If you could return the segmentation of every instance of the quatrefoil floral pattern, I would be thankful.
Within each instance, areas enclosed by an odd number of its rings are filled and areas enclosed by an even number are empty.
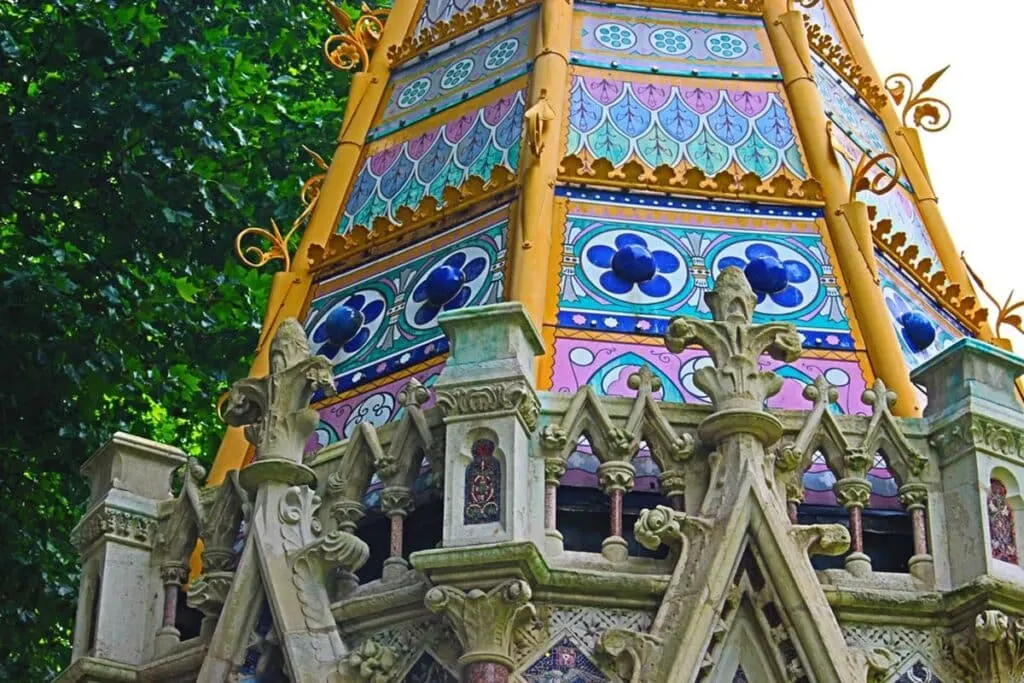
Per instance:
[[[718,272],[728,267],[737,267],[743,270],[756,295],[760,310],[777,308],[781,311],[791,311],[802,307],[808,295],[817,294],[817,282],[811,282],[813,272],[803,257],[784,247],[755,242],[735,246],[726,250],[717,263]],[[742,245],[743,256],[735,255]],[[766,299],[771,301],[764,306]]]
[[[620,298],[651,301],[663,299],[677,291],[680,285],[682,263],[680,258],[667,243],[652,236],[645,237],[632,233],[624,232],[616,235],[604,234],[585,250],[585,269],[598,276],[598,281],[605,291]]]

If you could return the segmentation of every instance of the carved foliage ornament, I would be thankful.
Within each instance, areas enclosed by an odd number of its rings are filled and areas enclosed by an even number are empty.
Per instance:
[[[115,539],[140,544],[148,547],[153,543],[157,530],[157,522],[152,518],[115,508],[104,506],[94,511],[77,525],[71,536],[71,544],[81,553],[102,536],[106,535]]]
[[[951,118],[951,110],[947,103],[936,97],[927,94],[948,69],[948,65],[929,76],[922,82],[920,90],[915,89],[913,81],[906,73],[891,74],[885,81],[885,87],[897,106],[903,105],[901,119],[904,127],[915,127],[930,132],[941,131],[949,125]]]
[[[440,388],[436,390],[436,401],[445,416],[478,416],[483,413],[515,412],[528,431],[532,432],[536,427],[540,411],[540,403],[533,389],[526,382],[516,381],[515,382],[499,383],[488,386],[454,387]]]
[[[967,414],[941,430],[931,438],[931,443],[947,457],[952,457],[969,448],[977,448],[990,451],[1000,455],[1021,458],[1024,453],[1024,432],[1017,429],[990,419],[971,414]]]
[[[993,683],[1018,683],[1024,679],[1024,618],[1010,616],[998,610],[986,610],[976,617],[973,627],[952,637],[946,644],[955,664],[962,670],[963,680],[989,681]]]
[[[482,661],[492,661],[513,667],[511,655],[516,631],[537,620],[537,612],[531,601],[533,591],[526,582],[518,579],[503,583],[488,592],[476,589],[465,592],[449,586],[437,586],[430,589],[425,596],[425,605],[432,612],[445,615],[464,651],[461,662]]]
[[[707,394],[717,409],[739,408],[761,410],[766,399],[781,391],[783,380],[774,373],[760,370],[759,359],[763,351],[779,361],[792,362],[801,356],[802,342],[793,325],[785,323],[751,324],[756,298],[742,270],[736,267],[726,267],[715,281],[715,289],[705,293],[704,298],[711,310],[714,320],[710,322],[678,316],[669,323],[665,339],[666,346],[672,353],[680,353],[693,342],[708,350],[715,367],[700,368],[694,376],[694,383]]]

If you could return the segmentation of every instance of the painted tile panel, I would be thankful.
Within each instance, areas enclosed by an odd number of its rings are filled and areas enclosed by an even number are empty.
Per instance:
[[[787,275],[769,291],[759,291],[755,317],[757,321],[779,320],[793,322],[804,336],[807,348],[853,349],[853,342],[837,279],[816,222],[821,212],[810,209],[745,205],[746,213],[739,213],[740,204],[693,200],[645,199],[621,194],[563,190],[569,200],[563,244],[558,321],[560,327],[656,336],[662,336],[670,318],[679,315],[711,317],[703,296],[723,267],[734,265],[745,269],[751,260],[767,256],[781,263]],[[650,276],[640,282],[624,267],[625,259],[633,257],[650,260]],[[628,205],[636,201],[655,202],[661,206]]]
[[[730,167],[768,179],[781,172],[803,179],[807,175],[780,85],[760,83],[733,83],[692,79],[669,82],[655,78],[637,76],[628,80],[613,72],[577,70],[572,79],[570,98],[570,127],[566,152],[586,159],[607,158],[616,166],[634,159],[651,169],[659,165],[698,167],[710,176]]]
[[[431,120],[391,137],[368,145],[365,158],[351,190],[337,232],[344,234],[356,226],[372,227],[373,220],[380,215],[394,221],[398,208],[417,207],[426,195],[441,201],[443,190],[449,186],[459,187],[472,175],[489,181],[493,167],[500,165],[514,172],[518,167],[525,96],[518,82],[497,90],[487,98],[482,97],[470,103],[470,108],[443,121]]]
[[[812,55],[814,77],[822,99],[826,114],[833,124],[848,136],[862,151],[870,156],[885,152],[892,153],[892,148],[883,125],[836,72],[816,55]],[[891,164],[886,162],[886,170],[892,174],[893,169]]]
[[[441,311],[501,301],[503,296],[507,240],[507,207],[501,207],[430,240],[387,256],[357,269],[318,284],[305,323],[313,351],[328,358],[333,364],[338,392],[343,392],[424,362],[447,351],[447,340],[437,324],[437,316]]]
[[[758,18],[735,17],[590,3],[575,3],[570,62],[589,66],[647,73],[654,71],[671,75],[778,80],[779,74],[762,20]]]
[[[913,369],[966,335],[966,331],[943,312],[940,307],[921,291],[884,256],[877,253],[882,292],[908,368]],[[921,339],[914,334],[914,327],[920,328],[922,318],[934,330],[934,340],[925,347],[920,349]]]
[[[350,437],[359,423],[365,422],[377,427],[401,418],[404,411],[398,400],[398,395],[413,376],[428,388],[432,386],[443,368],[443,362],[437,362],[427,368],[390,381],[378,386],[374,383],[359,387],[354,394],[330,404],[318,407],[320,419],[317,427],[306,446],[305,453],[311,453]],[[432,394],[422,409],[431,408],[435,402]]]
[[[393,76],[389,99],[380,120],[370,132],[368,139],[377,139],[477,96],[526,73],[529,68],[531,51],[530,38],[536,19],[536,13],[529,13],[509,23],[493,27],[485,33],[474,37],[456,50],[449,50],[429,59],[404,67]]]
[[[442,22],[446,22],[456,15],[461,14],[474,7],[485,5],[485,0],[425,0],[421,8],[421,12],[414,31],[417,34]]]
[[[826,0],[821,0],[812,6],[803,8],[805,16],[811,23],[820,27],[824,33],[832,38],[835,44],[844,46],[836,23]]]

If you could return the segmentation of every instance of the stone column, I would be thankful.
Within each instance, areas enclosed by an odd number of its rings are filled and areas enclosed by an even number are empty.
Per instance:
[[[382,579],[387,582],[399,579],[409,571],[409,564],[404,558],[403,542],[404,524],[404,519],[412,507],[413,501],[412,493],[408,488],[399,486],[388,486],[381,491],[381,510],[389,518],[390,526],[390,549],[389,556],[384,563]]]
[[[160,569],[160,575],[164,589],[164,597],[161,628],[157,631],[157,651],[162,652],[180,640],[180,633],[176,626],[177,607],[182,585],[188,580],[188,567],[183,562],[162,562]]]
[[[443,312],[438,321],[450,340],[449,358],[434,387],[437,403],[445,417],[445,498],[443,547],[449,547],[508,541],[532,541],[539,549],[544,544],[544,459],[531,457],[531,436],[538,423],[540,404],[534,388],[534,357],[544,352],[540,336],[520,304],[512,302]]]
[[[942,351],[911,373],[913,381],[922,385],[928,397],[925,413],[931,443],[938,452],[938,470],[926,526],[938,586],[955,588],[973,582],[984,576],[1024,582],[1024,568],[993,558],[990,536],[988,493],[992,477],[1006,476],[1014,478],[1019,486],[1024,484],[1024,417],[1018,400],[1015,379],[1024,373],[1024,360],[988,344],[972,339],[963,339]]]
[[[92,482],[89,509],[72,533],[72,541],[80,553],[83,568],[82,597],[79,602],[71,664],[84,656],[123,664],[137,665],[147,661],[154,653],[153,633],[168,623],[164,616],[167,603],[176,599],[169,596],[153,555],[162,503],[170,500],[173,472],[187,461],[178,449],[118,432],[83,465],[82,472]]]
[[[854,477],[838,480],[834,485],[837,502],[847,510],[849,518],[849,527],[851,539],[851,551],[845,560],[845,568],[856,576],[864,576],[871,573],[871,558],[864,553],[862,516],[863,508],[867,506],[870,500],[871,486],[866,480]]]
[[[928,552],[926,511],[928,498],[928,490],[925,485],[918,483],[909,483],[901,486],[899,490],[900,501],[905,505],[911,517],[913,540],[913,554],[908,563],[910,573],[923,581],[930,583],[934,582],[934,573],[933,558]]]
[[[515,631],[536,617],[536,610],[531,602],[532,592],[528,583],[517,579],[500,584],[488,592],[476,589],[467,592],[448,586],[437,586],[429,590],[425,597],[426,607],[431,611],[445,616],[463,649],[459,662],[463,669],[462,680],[468,683],[507,683],[515,666],[512,656]]]
[[[628,544],[622,535],[622,507],[624,494],[632,489],[635,476],[635,468],[630,462],[616,461],[600,463],[598,470],[599,484],[601,488],[610,498],[610,508],[609,535],[602,543],[602,555],[611,562],[624,562],[628,557]]]

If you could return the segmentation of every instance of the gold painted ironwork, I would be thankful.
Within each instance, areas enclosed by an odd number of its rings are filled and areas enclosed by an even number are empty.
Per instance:
[[[796,0],[798,4],[802,7],[806,9],[810,9],[816,6],[816,5],[820,4],[821,0]]]
[[[751,172],[743,173],[724,170],[710,177],[696,166],[662,164],[651,170],[633,158],[617,167],[607,158],[590,159],[571,154],[562,159],[559,170],[559,178],[568,183],[619,188],[640,188],[657,192],[714,197],[730,197],[751,201],[771,201],[785,204],[824,205],[824,197],[820,184],[812,178],[801,180],[782,172],[769,179],[764,179]]]
[[[923,81],[920,90],[916,90],[912,79],[906,73],[895,73],[886,78],[885,87],[897,106],[903,105],[901,119],[904,127],[917,127],[930,132],[941,131],[949,125],[951,118],[951,110],[947,103],[937,97],[927,94],[948,69],[948,65],[929,76]]]
[[[1012,289],[1002,306],[985,286],[978,274],[971,268],[966,259],[965,254],[961,252],[961,259],[969,275],[977,288],[991,301],[997,312],[994,328],[994,333],[998,341],[1005,342],[1004,346],[1008,346],[1008,341],[1000,335],[1000,329],[1003,324],[1008,325],[1020,333],[1024,335],[1024,320],[1018,311],[1024,308],[1024,300],[1013,301],[1014,291]]]
[[[839,43],[820,26],[811,22],[809,17],[804,15],[804,23],[810,48],[831,67],[877,112],[888,105],[888,99],[883,90]]]
[[[370,52],[378,46],[389,10],[385,9],[372,10],[364,3],[361,8],[361,15],[354,21],[340,8],[330,0],[326,0],[328,8],[341,32],[331,36],[324,42],[324,53],[327,60],[333,67],[345,71],[353,71],[357,69],[365,73],[369,70]]]
[[[856,201],[858,192],[866,190],[877,196],[884,195],[895,188],[902,172],[902,168],[898,158],[891,153],[885,152],[871,156],[863,153],[859,160],[854,160],[846,150],[833,139],[833,125],[830,120],[826,125],[831,148],[836,155],[844,159],[849,165],[852,176],[849,188],[849,202]],[[889,161],[894,168],[891,176],[881,165],[883,161]],[[868,178],[868,174],[874,167],[880,171],[872,178]]]
[[[299,195],[304,208],[300,214],[294,221],[287,233],[283,235],[275,220],[271,219],[271,230],[256,226],[247,227],[238,233],[235,243],[235,250],[238,257],[249,267],[258,268],[274,260],[282,260],[284,271],[290,271],[292,262],[289,248],[290,242],[297,231],[311,215],[319,199],[321,187],[329,166],[322,157],[304,145],[304,149],[323,172],[306,180],[301,189]],[[251,235],[270,241],[269,249],[251,244],[245,247],[242,242]]]
[[[979,335],[982,326],[988,317],[988,311],[978,305],[977,299],[972,295],[963,293],[961,285],[950,280],[946,273],[942,270],[931,272],[934,265],[930,257],[921,258],[919,247],[915,244],[910,244],[906,234],[902,232],[894,232],[893,220],[886,218],[878,219],[877,207],[868,205],[868,214],[874,246],[906,273],[926,293],[936,302],[940,304],[973,335]]]

